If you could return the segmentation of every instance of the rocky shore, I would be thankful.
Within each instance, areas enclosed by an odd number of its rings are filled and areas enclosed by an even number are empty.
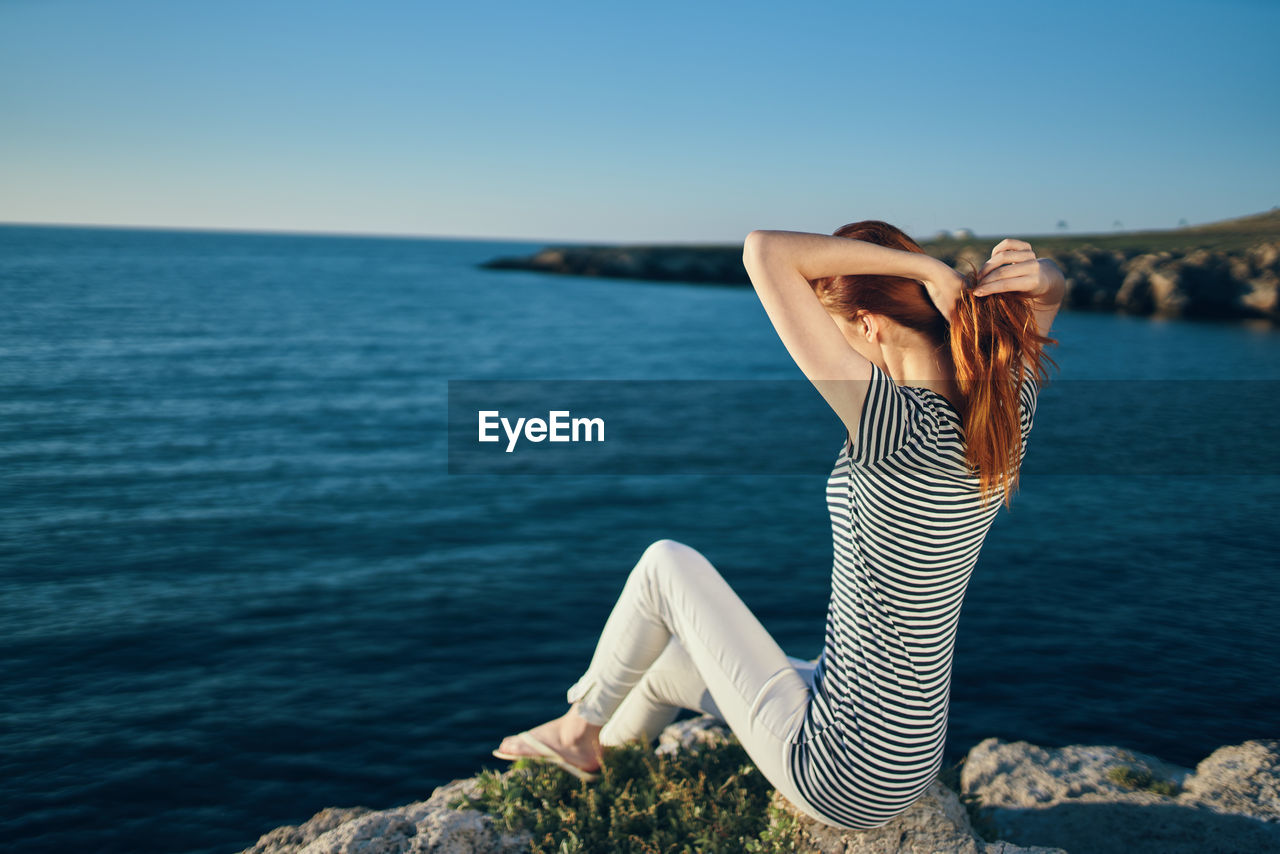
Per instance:
[[[1067,308],[1144,316],[1219,319],[1260,319],[1280,324],[1280,240],[1261,240],[1243,248],[1200,248],[1147,251],[1137,248],[1110,248],[1085,242],[1073,247],[1036,251],[1056,261],[1067,276]],[[600,246],[592,247],[549,247],[527,257],[499,258],[481,264],[484,268],[658,281],[730,285],[749,285],[739,246]],[[966,260],[981,268],[991,251],[974,245],[949,248],[924,246],[925,250],[963,272],[969,270]]]
[[[797,821],[803,842],[798,851],[849,854],[905,852],[916,854],[1196,854],[1280,851],[1280,740],[1255,740],[1219,748],[1191,770],[1118,747],[1077,745],[1053,748],[989,738],[970,749],[958,776],[943,774],[916,804],[885,827],[848,833],[820,825],[796,813],[775,793],[773,801]],[[449,806],[460,794],[474,792],[475,778],[442,785],[426,800],[379,812],[361,807],[324,809],[302,825],[276,828],[240,854],[451,854],[528,851],[528,836],[500,832],[483,813]],[[695,718],[674,724],[663,733],[658,751],[695,750],[725,738],[725,730],[711,718]]]

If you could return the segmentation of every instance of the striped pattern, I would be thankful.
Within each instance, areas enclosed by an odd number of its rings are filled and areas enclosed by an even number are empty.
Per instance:
[[[847,438],[826,487],[834,543],[834,565],[824,648],[815,672],[814,694],[790,754],[791,776],[811,807],[833,825],[858,829],[880,827],[899,815],[921,796],[942,767],[954,643],[963,597],[981,546],[1000,506],[997,501],[982,509],[975,478],[965,471],[963,429],[960,416],[942,396],[926,388],[900,387],[874,364],[854,449]],[[1020,389],[1023,459],[1039,390],[1029,371]]]

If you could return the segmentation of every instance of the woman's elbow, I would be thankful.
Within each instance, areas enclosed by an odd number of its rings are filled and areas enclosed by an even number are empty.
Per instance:
[[[765,230],[754,230],[745,237],[743,248],[743,263],[749,268],[753,265],[760,263],[765,257],[767,248],[770,244],[769,232]]]

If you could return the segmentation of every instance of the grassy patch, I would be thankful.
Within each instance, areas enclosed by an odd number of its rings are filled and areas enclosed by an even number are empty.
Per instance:
[[[601,779],[588,785],[549,764],[520,759],[507,776],[488,770],[479,775],[477,796],[459,798],[451,806],[485,811],[505,830],[531,832],[531,851],[559,854],[598,852],[661,854],[668,852],[751,852],[757,854],[794,851],[798,825],[787,813],[769,805],[773,789],[734,738],[725,744],[660,756],[640,742],[606,749]]]
[[[1120,785],[1130,789],[1139,789],[1151,791],[1161,795],[1174,796],[1179,793],[1180,788],[1175,782],[1156,779],[1148,770],[1121,765],[1110,769],[1107,774],[1108,779]]]
[[[1041,254],[1063,253],[1088,246],[1103,249],[1118,250],[1128,255],[1163,251],[1188,252],[1200,249],[1238,251],[1262,242],[1280,240],[1280,210],[1274,209],[1263,213],[1195,226],[1158,230],[1104,232],[1085,234],[1040,234],[1022,236]],[[998,238],[995,234],[963,239],[930,240],[921,244],[929,254],[952,254],[968,248],[985,257]]]

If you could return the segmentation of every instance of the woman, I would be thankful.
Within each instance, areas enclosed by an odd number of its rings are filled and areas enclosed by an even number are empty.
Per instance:
[[[687,545],[664,539],[648,547],[635,567],[606,623],[589,668],[567,694],[570,708],[562,717],[503,741],[495,755],[507,759],[531,757],[550,761],[589,781],[601,765],[601,746],[654,738],[685,707],[714,715],[727,723],[763,774],[798,809],[826,825],[864,830],[887,824],[921,796],[942,767],[954,639],[965,588],[989,526],[1015,489],[1047,357],[1042,350],[1066,288],[1061,271],[1023,241],[1003,240],[983,268],[963,277],[887,222],[867,221],[842,227],[834,236],[778,231],[753,231],[744,242],[744,265],[773,325],[795,362],[845,424],[846,436],[827,488],[835,548],[824,650],[812,664],[786,655],[703,555]]]

